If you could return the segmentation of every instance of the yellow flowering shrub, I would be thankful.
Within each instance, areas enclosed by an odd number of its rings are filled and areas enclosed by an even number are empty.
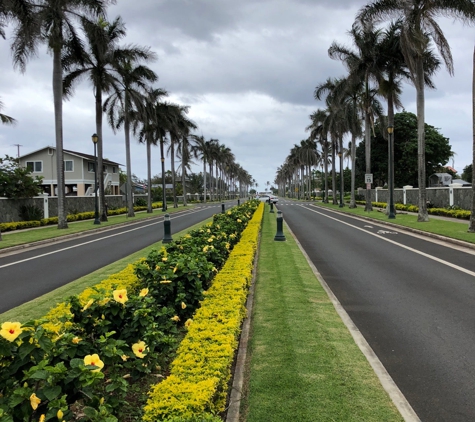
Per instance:
[[[162,382],[154,386],[149,393],[149,398],[144,410],[143,420],[148,422],[178,418],[184,421],[200,416],[220,412],[224,410],[234,354],[237,348],[242,322],[246,315],[245,304],[252,275],[253,263],[265,205],[261,203],[243,233],[240,241],[234,248],[222,269],[216,276],[209,290],[205,292],[205,298],[188,326],[188,331],[177,351],[177,356],[171,366],[171,375]]]

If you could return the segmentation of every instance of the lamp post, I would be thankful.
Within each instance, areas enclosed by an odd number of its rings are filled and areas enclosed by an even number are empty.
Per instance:
[[[394,147],[393,143],[394,137],[393,133],[395,128],[392,126],[387,126],[388,136],[388,150],[389,164],[388,169],[389,167],[389,173],[388,177],[389,181],[389,202],[388,219],[396,219],[396,213],[394,205],[394,159],[393,155]]]
[[[92,136],[92,141],[94,145],[94,181],[95,203],[95,211],[94,224],[101,224],[99,218],[98,204],[97,187],[97,158],[96,149],[98,140],[98,136],[95,132]]]
[[[339,206],[340,208],[344,207],[343,198],[344,185],[343,174],[343,160],[342,153],[341,149],[339,149],[338,154],[339,158],[340,174],[340,193],[339,197],[340,201]]]

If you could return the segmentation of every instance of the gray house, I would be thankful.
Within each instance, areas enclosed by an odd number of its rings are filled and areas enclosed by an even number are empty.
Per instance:
[[[63,150],[65,187],[65,192],[67,196],[90,196],[94,195],[94,178],[95,156],[68,150]],[[43,192],[53,196],[57,196],[57,177],[56,154],[56,148],[50,146],[24,155],[19,158],[21,166],[28,168],[32,171],[33,176],[43,176],[42,184]],[[104,159],[103,162],[103,171],[105,191],[107,195],[120,195],[119,188],[119,163]]]
[[[429,187],[448,187],[452,184],[456,184],[462,186],[471,186],[471,183],[465,181],[461,179],[453,179],[452,175],[448,173],[435,173],[429,177]]]

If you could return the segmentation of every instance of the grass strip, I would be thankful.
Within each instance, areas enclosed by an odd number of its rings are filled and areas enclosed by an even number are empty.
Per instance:
[[[471,243],[475,243],[475,233],[468,233],[469,222],[465,220],[459,221],[455,219],[449,220],[438,218],[434,216],[429,216],[429,222],[418,222],[416,214],[407,214],[398,212],[395,219],[389,220],[385,213],[376,208],[369,212],[364,211],[364,207],[359,206],[351,210],[347,205],[340,209],[338,205],[326,204],[322,202],[318,202],[314,204],[321,207],[334,209],[346,213],[362,217],[368,217],[372,219],[378,220],[384,223],[388,223],[410,228],[426,232],[444,236],[459,240],[465,241]]]
[[[136,212],[134,217],[128,217],[126,214],[114,216],[109,216],[107,222],[101,222],[101,225],[94,225],[92,220],[86,220],[68,223],[68,228],[59,230],[56,225],[52,226],[46,226],[18,231],[6,232],[2,233],[2,241],[0,241],[0,249],[26,244],[43,240],[51,239],[96,229],[103,228],[120,224],[129,223],[149,218],[158,217],[167,213],[169,214],[193,208],[193,206],[186,208],[177,208],[168,210],[164,212],[160,209],[154,209],[152,214],[145,211]]]
[[[247,373],[247,382],[243,413],[247,422],[289,422],[341,421],[390,422],[403,420],[346,327],[342,322],[329,299],[288,230],[284,228],[286,242],[277,242],[273,240],[276,231],[275,214],[265,213],[258,264]]]
[[[47,314],[48,311],[59,303],[61,303],[71,296],[80,294],[87,288],[95,285],[112,275],[121,271],[129,265],[148,255],[153,250],[161,247],[163,242],[159,241],[152,245],[122,259],[95,271],[33,300],[25,303],[4,313],[0,314],[0,323],[7,321],[17,321],[23,323],[30,320],[40,318]],[[173,235],[177,239],[190,231],[203,225],[212,220],[212,217]]]

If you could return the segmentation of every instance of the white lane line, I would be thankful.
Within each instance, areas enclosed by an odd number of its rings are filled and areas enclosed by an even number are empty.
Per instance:
[[[349,223],[345,222],[312,209],[302,206],[304,208],[310,211],[314,212],[323,216],[329,218],[338,222],[354,228],[370,235],[378,238],[410,251],[418,254],[427,258],[435,261],[467,274],[475,277],[475,272],[469,270],[449,262],[428,254],[415,249],[374,233]]]
[[[36,259],[42,258],[42,257],[50,255],[79,247],[92,243],[104,240],[110,238],[118,236],[138,230],[155,225],[164,222],[161,220],[150,224],[134,228],[129,230],[95,239],[72,246],[60,249],[32,257],[10,263],[4,265],[0,265],[0,269],[18,264]],[[175,219],[179,217],[183,217],[184,215],[179,216],[175,217],[170,216],[171,219]]]

